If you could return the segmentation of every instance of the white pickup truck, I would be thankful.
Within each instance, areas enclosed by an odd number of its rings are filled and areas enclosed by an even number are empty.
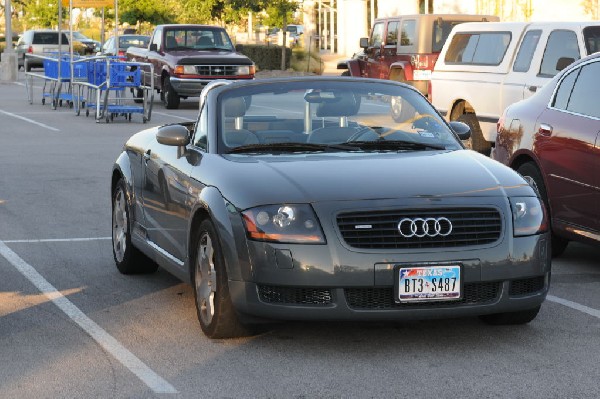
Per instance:
[[[467,123],[471,128],[471,137],[466,144],[474,150],[488,154],[496,137],[496,124],[503,111],[508,105],[530,96],[566,66],[578,59],[600,50],[600,22],[509,22],[465,23],[455,26],[443,48],[432,73],[430,99],[435,108],[450,121],[458,120]]]

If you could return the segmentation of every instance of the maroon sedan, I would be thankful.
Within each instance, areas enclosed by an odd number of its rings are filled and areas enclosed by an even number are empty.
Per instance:
[[[569,239],[598,245],[600,241],[600,107],[600,53],[596,53],[567,67],[533,96],[508,107],[498,123],[498,133],[492,157],[516,170],[534,186],[544,201],[551,218],[553,256],[558,256],[564,251]]]

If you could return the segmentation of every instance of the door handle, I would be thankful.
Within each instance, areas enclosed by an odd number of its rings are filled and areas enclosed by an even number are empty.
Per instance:
[[[538,133],[543,136],[549,136],[551,135],[553,131],[553,127],[547,124],[543,123],[541,123],[538,130]]]
[[[534,85],[530,86],[528,88],[529,91],[534,93],[536,92],[538,87]]]

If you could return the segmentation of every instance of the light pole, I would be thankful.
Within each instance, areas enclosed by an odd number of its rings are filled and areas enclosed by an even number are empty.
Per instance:
[[[11,17],[12,11],[10,0],[5,0],[5,47],[0,64],[0,80],[12,82],[17,80],[17,56],[12,46],[12,36]]]

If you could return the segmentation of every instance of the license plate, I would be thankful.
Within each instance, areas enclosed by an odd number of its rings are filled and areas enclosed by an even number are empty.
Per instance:
[[[417,302],[453,300],[460,299],[461,295],[461,269],[459,265],[453,266],[412,267],[404,267],[399,269],[398,301],[402,302]]]
[[[413,73],[413,79],[416,80],[431,80],[432,72],[433,71],[427,70],[414,70]]]

